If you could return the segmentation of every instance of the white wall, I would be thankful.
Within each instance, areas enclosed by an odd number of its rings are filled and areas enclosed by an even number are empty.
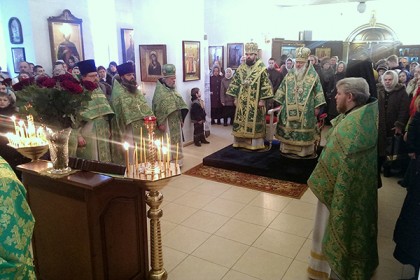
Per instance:
[[[203,43],[204,31],[204,0],[186,0],[178,1],[156,0],[144,0],[142,1],[135,1],[133,8],[133,16],[134,20],[133,25],[135,31],[134,36],[136,45],[151,44],[165,44],[167,51],[167,62],[176,66],[177,89],[189,106],[190,104],[190,91],[194,86],[204,90],[204,82],[206,70],[204,68],[205,49],[203,51],[204,41]],[[197,41],[201,42],[200,64],[201,70],[201,79],[197,81],[183,82],[182,40]],[[184,128],[184,135],[187,142],[192,140],[193,131],[189,116],[187,116]],[[147,98],[150,104],[153,97],[155,87],[155,83],[144,83]],[[140,68],[139,63],[136,63],[138,77],[140,77]],[[136,58],[137,62],[140,59]]]
[[[362,25],[369,23],[373,11],[375,11],[377,22],[387,25],[396,32],[400,41],[404,44],[420,44],[420,38],[414,35],[413,31],[417,25],[415,13],[411,15],[407,12],[401,13],[397,7],[405,7],[413,11],[420,11],[420,0],[400,0],[397,5],[395,0],[387,0],[367,1],[365,13],[361,14],[357,11],[358,2],[285,8],[280,7],[275,5],[276,1],[263,1],[259,2],[248,0],[244,0],[239,2],[231,0],[205,0],[206,11],[205,22],[205,31],[208,35],[210,46],[224,45],[226,57],[226,43],[245,43],[253,39],[263,51],[263,61],[266,62],[271,55],[271,42],[266,43],[264,39],[281,38],[288,40],[298,40],[299,31],[312,30],[312,40],[334,40],[345,41],[352,31]]]

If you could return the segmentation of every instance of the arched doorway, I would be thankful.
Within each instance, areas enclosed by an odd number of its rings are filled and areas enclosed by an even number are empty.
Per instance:
[[[374,62],[378,61],[379,59],[388,57],[390,55],[397,53],[397,46],[401,44],[395,32],[389,27],[383,24],[377,23],[374,14],[370,22],[355,29],[347,38],[344,43],[344,53],[347,60],[352,59],[362,59],[369,58]]]

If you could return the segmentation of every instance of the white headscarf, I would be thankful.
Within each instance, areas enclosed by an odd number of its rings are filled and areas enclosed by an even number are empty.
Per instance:
[[[225,73],[225,78],[227,79],[231,79],[233,77],[234,71],[230,68],[226,68]]]

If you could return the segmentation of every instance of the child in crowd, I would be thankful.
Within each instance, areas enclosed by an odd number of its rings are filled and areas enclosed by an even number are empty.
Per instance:
[[[206,114],[204,107],[204,103],[201,99],[201,93],[198,87],[191,90],[191,102],[192,100],[191,109],[191,120],[194,126],[194,144],[197,146],[201,146],[201,143],[205,144],[209,144],[205,137],[204,130],[204,126]]]
[[[420,264],[420,239],[417,237],[420,230],[420,218],[418,214],[420,211],[420,98],[415,103],[417,111],[413,117],[408,127],[407,136],[407,144],[408,154],[411,160],[407,173],[405,180],[407,180],[407,194],[395,227],[393,239],[396,244],[393,256],[403,264],[409,264],[414,267],[415,275],[412,279],[418,279]]]

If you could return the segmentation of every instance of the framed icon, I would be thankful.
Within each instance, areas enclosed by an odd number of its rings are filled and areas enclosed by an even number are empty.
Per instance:
[[[83,37],[82,32],[82,20],[74,16],[67,8],[62,14],[56,17],[49,17],[48,20],[51,51],[52,61],[53,65],[57,60],[63,60],[68,66],[72,67],[72,65],[84,59]]]
[[[10,42],[13,44],[22,44],[23,42],[23,38],[22,27],[19,19],[15,17],[13,17],[9,19],[9,23],[8,23]]]
[[[182,41],[183,73],[183,82],[190,81],[200,80],[201,71],[200,70],[200,41]]]

